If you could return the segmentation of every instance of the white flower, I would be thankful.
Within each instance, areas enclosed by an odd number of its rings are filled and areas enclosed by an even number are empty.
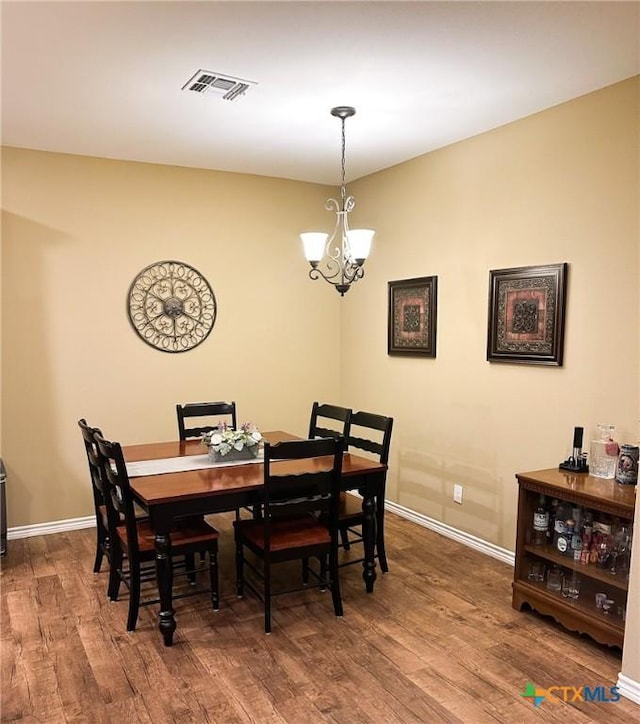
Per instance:
[[[251,423],[244,423],[237,431],[225,425],[221,425],[217,428],[202,435],[203,443],[219,456],[222,457],[233,451],[241,452],[245,449],[256,455],[260,443],[263,439],[261,434],[257,428]]]

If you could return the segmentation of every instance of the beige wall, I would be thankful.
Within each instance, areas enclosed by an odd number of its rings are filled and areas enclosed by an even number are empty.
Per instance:
[[[343,402],[358,408],[394,415],[396,420],[390,465],[389,497],[401,505],[506,548],[514,549],[517,489],[514,473],[556,466],[569,453],[574,425],[584,426],[587,440],[598,421],[616,423],[622,442],[640,439],[639,366],[639,81],[638,77],[360,180],[350,188],[356,194],[358,218],[378,231],[364,280],[345,297],[342,319],[342,360]],[[568,261],[569,265],[564,366],[560,368],[497,364],[485,361],[489,270]],[[411,359],[386,356],[387,281],[430,275],[439,276],[437,359]],[[637,638],[625,647],[625,674],[640,682],[640,654]],[[452,503],[453,484],[464,485],[463,506]],[[635,573],[639,572],[640,545],[634,546]],[[640,581],[632,577],[634,600],[640,595]],[[628,630],[638,632],[637,611]]]
[[[128,443],[176,438],[175,403],[211,399],[236,399],[240,420],[250,419],[263,428],[305,432],[312,400],[336,397],[339,384],[339,295],[307,279],[308,266],[302,257],[298,232],[311,222],[326,226],[331,220],[323,207],[326,187],[273,179],[10,149],[3,150],[2,288],[3,306],[2,371],[2,452],[8,471],[8,515],[10,527],[89,515],[92,508],[84,454],[76,422],[82,415],[112,438]],[[212,333],[201,346],[183,354],[160,353],[142,342],[129,326],[126,310],[127,287],[143,267],[162,259],[177,259],[193,265],[210,281],[218,301],[218,317]]]
[[[638,218],[638,80],[620,84],[360,180],[352,189],[357,197],[359,218],[378,230],[364,280],[345,297],[342,320],[343,402],[395,415],[390,496],[396,502],[509,549],[514,547],[516,485],[514,472],[555,466],[569,453],[574,425],[584,426],[587,438],[599,420],[617,424],[621,441],[639,439],[638,316],[639,243]],[[489,270],[559,262],[569,262],[564,367],[498,364],[486,362],[487,309]],[[438,275],[437,359],[390,357],[386,352],[388,280]],[[452,504],[453,483],[464,485],[465,500],[462,506]]]

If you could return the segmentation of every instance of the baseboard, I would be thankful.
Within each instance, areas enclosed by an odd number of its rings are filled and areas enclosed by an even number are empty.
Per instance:
[[[617,686],[620,694],[625,697],[638,704],[640,704],[640,682],[635,681],[622,673],[619,673],[617,682]]]
[[[411,521],[470,547],[476,550],[513,566],[515,554],[508,550],[502,548],[436,520],[415,512],[396,503],[386,500],[385,508],[401,517]],[[86,517],[62,520],[25,526],[14,527],[8,529],[8,540],[17,539],[87,528],[95,526],[95,516],[87,516]]]
[[[93,527],[95,527],[96,521],[94,515],[83,517],[70,519],[17,527],[9,528],[7,532],[7,538],[8,540],[32,537],[42,535],[46,535]]]
[[[420,525],[487,555],[513,566],[515,562],[515,552],[502,548],[470,534],[452,527],[446,524],[387,500],[385,504],[385,509],[397,515]]]

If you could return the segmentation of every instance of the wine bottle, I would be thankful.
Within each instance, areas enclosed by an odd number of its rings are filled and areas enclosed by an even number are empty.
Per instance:
[[[544,494],[540,494],[538,506],[534,512],[533,519],[533,545],[544,545],[547,541],[547,534],[549,522],[549,514],[546,507]]]

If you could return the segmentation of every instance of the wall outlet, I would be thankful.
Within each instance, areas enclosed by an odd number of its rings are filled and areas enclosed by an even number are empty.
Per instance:
[[[462,504],[463,500],[463,486],[459,484],[454,484],[453,499],[455,503]]]

